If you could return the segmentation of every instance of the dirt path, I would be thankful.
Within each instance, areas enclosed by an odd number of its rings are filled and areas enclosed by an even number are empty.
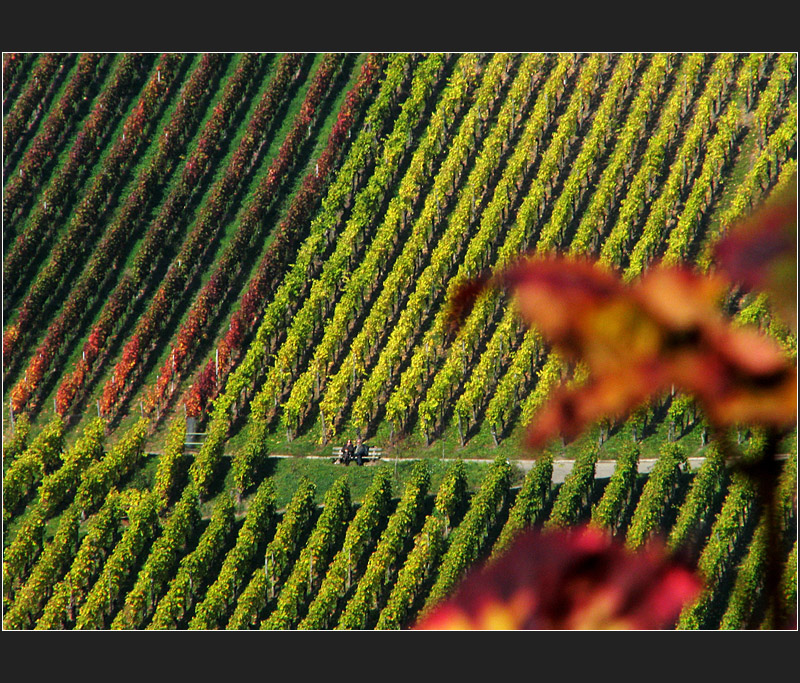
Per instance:
[[[562,483],[574,466],[574,460],[554,459],[552,483]],[[616,464],[616,460],[599,460],[596,465],[595,472],[595,478],[608,478],[613,474]],[[638,470],[640,474],[649,473],[652,469],[658,458],[644,458],[639,461]],[[513,462],[526,472],[530,470],[537,460],[513,460]],[[688,459],[692,470],[699,468],[705,458],[701,457],[691,457]],[[480,460],[480,462],[492,463],[490,459]],[[385,462],[392,462],[390,459]]]
[[[555,459],[553,463],[553,483],[562,483],[574,466],[574,460]],[[616,464],[616,460],[599,460],[596,465],[595,474],[596,478],[608,478],[613,474]],[[644,458],[639,461],[638,471],[643,474],[651,471],[658,458]],[[511,461],[518,466],[525,472],[529,471],[537,461],[532,459],[516,459]],[[691,457],[688,459],[692,470],[699,468],[705,458],[701,457]],[[392,458],[381,458],[366,464],[375,465],[381,463],[392,464],[396,461]],[[488,464],[494,461],[492,459],[465,458],[463,462],[479,462]],[[326,456],[303,456],[307,458],[325,460],[329,461],[333,459]],[[289,455],[273,455],[268,457],[286,458],[297,457]],[[418,459],[405,457],[397,460],[409,461]],[[454,458],[444,458],[443,461],[447,462],[454,461]]]

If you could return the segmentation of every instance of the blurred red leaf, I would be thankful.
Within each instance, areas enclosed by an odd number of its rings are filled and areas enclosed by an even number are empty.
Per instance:
[[[735,227],[714,247],[714,263],[721,273],[747,290],[767,291],[782,317],[797,330],[797,204],[796,183],[790,183],[791,188],[760,209],[750,217]]]
[[[520,535],[509,550],[496,560],[467,576],[451,598],[433,608],[414,628],[422,630],[515,629],[659,629],[672,627],[683,606],[698,595],[702,586],[699,577],[682,563],[670,558],[662,545],[652,544],[634,553],[602,532],[588,526],[574,529],[542,532],[531,530]]]
[[[702,276],[685,267],[652,267],[636,283],[624,283],[618,276],[589,261],[557,256],[525,259],[502,274],[479,282],[479,286],[496,286],[514,291],[523,317],[543,334],[567,360],[586,362],[589,380],[575,388],[560,387],[536,417],[528,438],[531,446],[541,447],[558,434],[570,440],[600,417],[621,417],[652,396],[674,387],[695,396],[711,423],[722,426],[746,422],[782,427],[796,422],[796,373],[777,344],[755,330],[734,326],[718,311],[718,303],[729,283],[718,275]],[[460,317],[469,304],[464,298],[476,297],[480,289],[474,283],[457,298]]]

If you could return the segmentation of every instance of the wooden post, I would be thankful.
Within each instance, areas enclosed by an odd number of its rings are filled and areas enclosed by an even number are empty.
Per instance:
[[[324,414],[324,413],[320,408],[320,416],[322,431],[322,445],[326,445],[328,441],[328,437],[326,424]]]
[[[275,595],[274,588],[274,577],[269,570],[270,564],[274,567],[274,560],[271,553],[265,557],[265,575],[269,585],[269,597],[273,599]]]
[[[73,619],[75,604],[75,600],[74,589],[71,576],[69,580],[70,590],[70,598],[68,608],[69,620],[71,621]]]

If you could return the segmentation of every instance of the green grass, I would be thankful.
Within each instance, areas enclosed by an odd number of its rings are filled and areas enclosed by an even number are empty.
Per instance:
[[[92,395],[88,397],[79,421],[70,431],[68,443],[75,439],[76,432],[80,431],[88,416],[89,420],[96,415],[95,403],[101,397],[103,388],[122,352],[122,345],[120,345],[114,358],[106,364],[104,372],[97,381],[93,383]],[[250,114],[258,102],[263,91],[269,84],[269,78],[264,78],[259,88],[254,90],[247,105],[247,116],[241,115],[236,118],[238,126],[231,145],[227,147],[225,161],[232,155],[232,151],[243,133]],[[133,425],[140,415],[138,408],[138,394],[129,401],[128,412],[122,419],[109,440],[110,445],[129,427]],[[205,124],[224,89],[220,86],[217,93],[206,106],[206,110],[183,156],[187,157],[196,146]],[[83,345],[99,314],[98,308],[90,325],[85,328],[84,336],[75,343],[73,352],[63,367],[71,368],[80,356]],[[53,401],[57,388],[56,384],[48,396],[43,399],[40,413],[36,422],[46,421],[54,414]],[[221,84],[233,73],[240,59],[236,56],[222,71],[218,79]],[[172,248],[176,254],[191,225],[184,226],[182,233],[174,238],[176,243]],[[170,183],[176,183],[181,171],[181,165],[177,164]],[[163,361],[159,359],[159,364],[152,367],[148,376],[156,377]],[[138,239],[130,251],[130,256],[126,264],[132,261],[139,243]],[[202,184],[206,192],[212,185],[212,181]],[[151,219],[155,216],[159,207],[153,207],[151,211]],[[160,443],[150,448],[158,451],[164,445]],[[219,166],[215,174],[222,173]]]
[[[408,459],[361,466],[353,464],[349,466],[338,465],[327,459],[295,457],[269,458],[264,469],[265,476],[271,477],[276,486],[278,509],[286,506],[296,490],[297,482],[303,476],[308,477],[317,487],[315,498],[316,504],[322,504],[325,493],[335,481],[346,476],[352,499],[356,502],[361,502],[378,468],[383,467],[388,469],[391,475],[392,498],[400,499],[406,483],[411,477],[414,461]],[[488,463],[466,461],[466,469],[469,487],[473,491],[478,488],[489,467]],[[431,474],[430,492],[436,492],[442,479],[452,464],[451,460],[431,459],[429,463]],[[515,476],[515,485],[521,483],[523,474],[520,469]],[[247,504],[250,497],[246,497],[243,503]]]
[[[285,111],[281,111],[281,116],[255,172],[243,180],[237,214],[222,227],[212,249],[206,256],[207,263],[198,274],[186,296],[186,303],[171,326],[171,335],[168,341],[160,346],[159,353],[147,362],[149,370],[129,400],[127,408],[129,415],[122,420],[134,421],[133,415],[138,413],[138,404],[158,379],[163,364],[168,360],[175,335],[188,318],[197,293],[203,288],[215,271],[218,263],[240,226],[240,217],[249,207],[253,193],[268,173],[301,107],[319,64],[322,59],[321,55],[316,57],[310,67],[306,78],[293,93],[293,97]],[[267,241],[271,232],[271,226],[266,226],[261,236],[255,238]],[[243,134],[249,117],[243,121],[239,132]],[[176,391],[177,396],[187,387],[179,385]],[[216,330],[208,330],[209,339],[216,335]],[[253,99],[254,105],[260,101],[261,92]],[[265,78],[262,91],[269,86],[269,81]],[[183,409],[173,406],[171,412]],[[170,416],[169,410],[165,417],[167,421]],[[231,145],[231,150],[235,150],[237,145]]]
[[[313,170],[315,163],[327,144],[330,133],[337,119],[345,97],[359,77],[362,64],[367,55],[362,55],[350,65],[345,65],[345,73],[339,76],[340,84],[334,87],[335,93],[327,107],[327,115],[320,123],[313,137],[314,148],[305,153],[286,186],[279,191],[266,214],[266,220],[274,227],[279,226],[286,216],[291,200],[299,190],[306,175]],[[192,372],[184,376],[177,386],[175,396],[179,397],[190,388],[209,360],[214,357],[214,351],[226,334],[231,318],[240,305],[242,295],[258,268],[274,237],[274,231],[270,230],[263,238],[259,252],[254,252],[250,263],[245,265],[246,270],[237,278],[237,293],[228,296],[231,306],[222,306],[222,310],[217,313],[219,319],[198,352]],[[268,154],[269,159],[263,162],[259,178],[265,174],[284,139],[294,116],[299,109],[313,75],[310,73],[306,83],[299,90],[281,130]],[[165,426],[171,417],[180,414],[181,406],[175,403],[157,427],[152,439],[160,448],[166,433]],[[157,376],[154,370],[147,381],[154,382]],[[166,361],[168,350],[161,355],[160,364]],[[310,68],[315,69],[319,64],[319,57]],[[250,185],[255,188],[256,179]]]
[[[390,424],[383,420],[367,440],[368,444],[382,447],[385,458],[470,459],[491,459],[502,454],[510,460],[534,458],[538,455],[525,444],[526,426],[520,423],[496,446],[487,425],[482,425],[474,436],[461,446],[456,425],[449,425],[428,447],[416,430],[400,439],[392,438]],[[273,454],[303,456],[330,456],[332,446],[340,445],[357,435],[351,425],[345,424],[334,441],[325,445],[321,444],[322,430],[318,419],[298,437],[288,442],[278,422],[267,440],[268,451]],[[596,425],[589,428],[573,442],[564,445],[557,439],[546,448],[557,458],[573,459],[590,444],[597,443],[600,428]],[[616,459],[618,453],[632,441],[631,428],[626,422],[600,446],[600,459]],[[655,430],[639,442],[642,458],[658,457],[662,443],[668,438],[668,424],[665,419],[656,424]],[[702,454],[701,427],[696,425],[679,439],[692,457]],[[229,439],[226,449],[228,453],[236,452],[247,442],[251,429],[249,423]]]
[[[369,439],[369,443],[383,447],[386,459],[398,458],[400,471],[409,458],[425,458],[435,462],[445,459],[489,459],[502,454],[511,460],[536,456],[524,445],[525,425],[519,425],[496,446],[487,425],[481,425],[463,447],[460,443],[457,428],[450,423],[428,447],[416,430],[400,439],[393,438],[389,424],[383,421]],[[322,445],[319,419],[312,416],[306,429],[298,438],[288,442],[278,420],[268,443],[268,451],[274,455],[331,457],[331,445],[337,445],[356,433],[350,425],[343,425],[334,443]],[[295,172],[271,213],[277,222],[302,177],[311,167],[326,139],[341,100],[357,75],[365,55],[359,55],[350,66],[350,74],[344,79],[348,82],[336,92],[330,110],[312,142],[314,146],[303,166]],[[754,140],[752,131],[745,136],[725,180],[724,188],[708,220],[712,225],[730,201],[733,192],[752,164]],[[263,155],[260,172],[267,168],[296,112],[321,57],[316,54],[304,83],[294,90],[292,100],[283,114]],[[592,443],[597,443],[598,429],[595,425],[569,445],[556,440],[548,448],[556,458],[574,459],[578,453]],[[620,450],[632,441],[629,425],[624,425],[601,445],[600,459],[615,459]],[[663,420],[652,433],[640,443],[642,458],[657,457],[662,443],[667,439],[668,424]],[[129,400],[128,411],[109,438],[107,447],[111,446],[139,417],[138,400],[141,389]],[[296,461],[295,468],[319,466],[320,470],[313,476],[326,477],[322,473],[328,462],[295,457],[274,459],[276,472],[286,476],[283,468]],[[164,427],[172,416],[181,414],[182,407],[177,404],[148,441],[146,448],[157,453],[163,449]],[[691,456],[702,455],[700,428],[696,426],[679,440]],[[244,428],[232,435],[225,448],[229,455],[239,450],[248,438],[249,426],[245,420]],[[31,433],[31,440],[52,413],[52,394],[44,399],[41,412]],[[165,347],[151,365],[148,375],[140,386],[148,386],[153,383],[169,349]],[[95,385],[95,394],[83,408],[87,417],[95,414],[94,402],[102,388],[105,377]],[[260,177],[257,172],[247,183],[243,196],[245,199]],[[228,312],[212,333],[211,341],[227,326]],[[222,233],[214,250],[218,255],[231,235]],[[68,443],[72,442],[81,431],[79,424],[68,432]],[[177,396],[186,388],[194,377],[196,370],[178,388]],[[235,67],[235,57],[227,66],[220,81]],[[205,269],[200,277],[201,285],[210,275],[211,269]],[[277,55],[265,72],[270,74],[277,60]],[[226,227],[229,233],[237,223],[234,219]],[[262,253],[269,240],[269,235],[262,246]],[[242,122],[234,138],[242,132]],[[340,470],[334,468],[330,476]],[[264,87],[268,81],[265,74]]]
[[[23,141],[16,151],[12,151],[13,164],[9,167],[4,179],[4,186],[8,179],[12,178],[17,171],[18,165],[30,148],[36,136],[40,132],[52,109],[60,102],[71,80],[75,75],[80,58],[76,56],[66,73],[60,77],[56,72],[55,79],[61,78],[59,85],[55,88],[49,101],[41,102],[45,109],[35,122],[34,126],[20,137]],[[5,109],[4,119],[8,117],[13,102]]]

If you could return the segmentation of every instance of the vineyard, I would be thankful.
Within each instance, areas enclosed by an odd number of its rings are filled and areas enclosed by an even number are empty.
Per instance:
[[[713,247],[729,228],[796,183],[797,55],[786,54],[136,54],[3,54],[3,624],[5,629],[406,629],[452,593],[471,568],[500,554],[524,527],[565,528],[588,523],[637,550],[656,537],[692,561],[705,582],[702,594],[680,612],[677,629],[774,628],[764,580],[765,557],[779,548],[782,598],[789,609],[796,605],[796,430],[782,441],[774,526],[752,480],[731,467],[694,398],[673,389],[621,421],[602,420],[573,442],[557,440],[541,455],[525,450],[525,428],[559,383],[580,383],[585,369],[562,359],[504,291],[483,291],[458,330],[449,325],[448,303],[464,284],[483,273],[500,273],[524,253],[590,256],[632,282],[657,261],[714,271]],[[796,363],[796,337],[762,294],[731,290],[725,302],[727,317],[769,335]],[[383,450],[381,459],[348,468],[333,464],[332,448],[358,436]],[[761,431],[744,424],[727,435],[754,462],[766,447]],[[572,466],[563,481],[554,479],[554,465],[567,460]],[[599,461],[616,461],[611,477],[596,476]],[[654,458],[652,471],[640,472],[641,461]]]

